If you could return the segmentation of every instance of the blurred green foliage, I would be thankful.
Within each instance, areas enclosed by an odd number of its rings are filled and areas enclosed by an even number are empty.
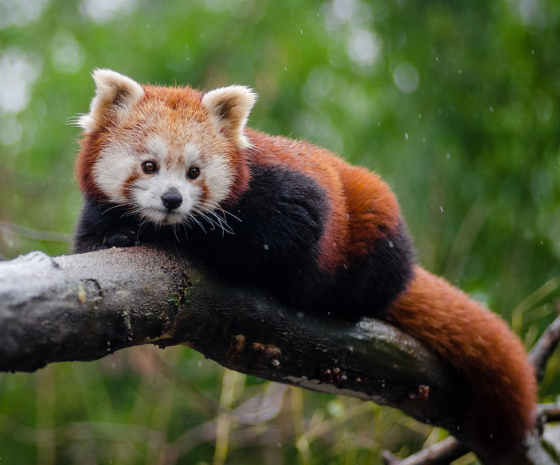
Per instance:
[[[69,251],[67,242],[80,207],[80,196],[73,178],[73,161],[77,151],[78,130],[69,123],[75,115],[86,112],[93,93],[92,68],[111,68],[142,82],[190,85],[204,89],[234,83],[252,86],[261,95],[250,124],[264,131],[310,140],[380,173],[397,192],[423,264],[483,300],[513,325],[530,346],[555,313],[554,300],[559,297],[560,255],[560,4],[554,0],[497,0],[493,2],[322,0],[203,0],[158,2],[146,0],[0,0],[0,255],[9,258],[36,248],[55,255]],[[3,463],[80,464],[264,463],[335,464],[379,463],[383,447],[404,455],[441,434],[391,411],[361,402],[289,389],[277,392],[267,383],[224,371],[187,349],[154,350],[143,348],[113,355],[97,363],[56,365],[32,374],[3,375],[0,379],[0,458]],[[274,400],[281,408],[265,422],[239,423],[231,409],[260,396]],[[560,392],[557,357],[551,361],[541,392],[545,397]]]

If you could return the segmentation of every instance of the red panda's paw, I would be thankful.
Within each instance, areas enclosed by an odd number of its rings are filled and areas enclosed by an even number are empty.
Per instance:
[[[122,247],[129,247],[133,246],[137,242],[138,232],[130,229],[131,228],[123,228],[123,229],[115,231],[108,235],[103,239],[103,248]]]

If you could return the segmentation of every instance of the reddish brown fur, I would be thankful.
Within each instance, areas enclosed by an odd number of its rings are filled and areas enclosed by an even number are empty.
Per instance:
[[[307,174],[325,189],[331,208],[325,233],[321,242],[320,264],[327,270],[333,272],[339,267],[349,263],[358,258],[363,256],[373,248],[376,240],[395,230],[399,222],[400,216],[399,206],[394,195],[386,184],[376,175],[363,168],[353,166],[325,149],[303,142],[280,137],[274,137],[250,130],[248,135],[253,147],[250,151],[250,155],[256,163],[287,166]]]
[[[456,368],[467,379],[471,393],[471,407],[468,416],[471,431],[476,435],[474,439],[488,450],[495,450],[503,454],[522,447],[526,435],[535,425],[536,381],[534,371],[520,342],[499,317],[483,308],[449,283],[417,266],[414,277],[408,288],[389,309],[387,320],[408,334],[422,341]]]
[[[93,177],[93,168],[99,153],[102,149],[107,138],[104,132],[97,131],[93,133],[84,135],[80,142],[81,146],[81,150],[78,156],[75,167],[76,175],[82,192],[93,198],[100,200],[105,200],[106,196],[98,187]]]
[[[205,202],[208,197],[209,193],[209,191],[208,187],[204,181],[202,181],[200,185],[201,189],[201,193],[200,202],[203,203]]]
[[[131,193],[131,189],[135,181],[137,181],[139,177],[138,173],[134,173],[126,180],[125,185],[123,187],[123,194],[122,192],[123,197],[128,198],[130,199]]]
[[[93,178],[93,168],[100,152],[110,139],[119,139],[121,134],[138,132],[138,145],[146,140],[146,134],[142,130],[141,124],[154,119],[165,122],[167,130],[171,132],[178,132],[185,128],[184,121],[201,124],[207,132],[211,131],[209,118],[207,113],[201,104],[202,93],[187,87],[160,87],[143,85],[144,96],[134,104],[130,112],[130,117],[120,124],[115,124],[116,113],[109,111],[105,114],[100,128],[90,133],[84,133],[81,142],[81,148],[76,165],[76,175],[79,181],[82,192],[95,199],[106,200],[106,196],[99,188]],[[227,200],[228,203],[234,202],[248,187],[249,169],[241,151],[225,138],[221,141],[215,138],[216,152],[225,153],[230,160],[231,165],[236,167],[235,176],[232,192]],[[141,151],[145,148],[139,145],[137,150]],[[156,130],[161,130],[161,126],[155,125]]]
[[[168,109],[165,116],[167,122],[171,128],[181,126],[185,120],[202,124],[207,126],[208,133],[210,130],[210,122],[207,113],[203,107],[201,101],[203,94],[195,90],[188,87],[167,87],[143,86],[145,97],[137,104],[141,105],[145,102],[161,101],[165,103]],[[221,144],[218,150],[226,153],[232,166],[236,167],[232,191],[226,203],[231,203],[238,199],[241,194],[248,188],[249,174],[249,170],[245,159],[241,151],[229,141],[225,144]]]

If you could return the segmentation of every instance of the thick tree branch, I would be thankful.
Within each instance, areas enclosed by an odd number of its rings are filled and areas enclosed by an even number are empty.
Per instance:
[[[415,340],[380,321],[367,319],[354,324],[329,318],[314,317],[286,309],[256,290],[234,288],[218,280],[200,266],[196,266],[178,251],[143,248],[109,250],[52,258],[37,252],[0,264],[0,371],[33,371],[51,362],[78,360],[84,361],[98,359],[121,348],[150,343],[161,347],[184,343],[226,367],[256,376],[313,390],[351,396],[398,408],[421,421],[451,429],[464,415],[468,400],[464,385],[454,372]]]
[[[420,420],[445,425],[462,413],[467,396],[453,387],[458,379],[442,362],[409,337],[377,320],[366,320],[353,324],[337,320],[317,318],[283,309],[267,297],[253,290],[242,290],[228,286],[193,265],[178,252],[139,248],[131,248],[52,258],[40,253],[33,253],[10,262],[0,263],[0,371],[32,371],[52,362],[98,359],[121,348],[150,343],[163,347],[183,343],[192,347],[229,368],[273,380],[321,391],[342,393],[401,408]]]

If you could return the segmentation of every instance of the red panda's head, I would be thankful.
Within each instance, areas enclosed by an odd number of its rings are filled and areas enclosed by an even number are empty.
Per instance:
[[[124,206],[130,211],[155,224],[176,224],[186,222],[194,214],[203,215],[235,199],[247,188],[249,175],[245,151],[250,145],[244,134],[245,123],[257,96],[250,89],[240,86],[231,86],[202,93],[190,88],[143,86],[129,78],[109,70],[96,70],[93,75],[97,89],[88,114],[79,117],[78,124],[84,131],[81,151],[78,157],[76,168],[82,191],[92,198]]]

